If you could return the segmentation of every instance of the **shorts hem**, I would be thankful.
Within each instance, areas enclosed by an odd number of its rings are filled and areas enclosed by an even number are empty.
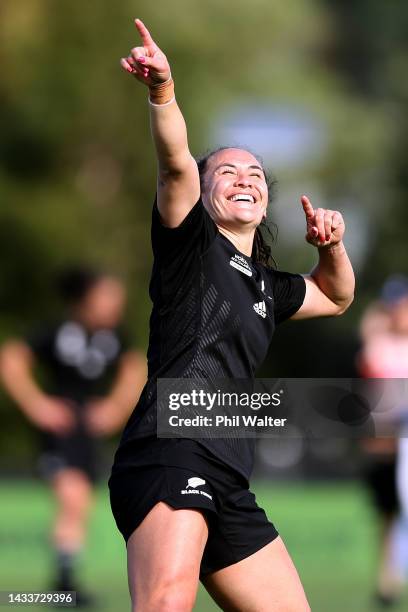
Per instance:
[[[69,463],[47,470],[48,471],[41,469],[36,471],[40,479],[49,484],[52,485],[53,480],[64,471],[72,470],[76,470],[80,472],[87,477],[87,478],[92,485],[96,485],[101,479],[101,476],[92,472],[92,473],[87,469],[81,466],[70,464]]]
[[[126,534],[122,532],[126,545],[126,547],[131,536],[140,525],[149,513],[158,503],[163,502],[175,510],[191,509],[200,511],[204,514],[211,512],[216,515],[217,511],[209,506],[191,503],[176,501],[172,495],[167,494],[153,500],[153,503],[149,504],[143,510],[140,514],[140,521],[137,517],[131,529],[126,531]]]
[[[254,554],[276,539],[279,535],[278,531],[273,526],[273,532],[269,533],[268,537],[258,542],[253,546],[249,547],[242,554],[237,554],[233,561],[226,561],[222,563],[215,565],[210,568],[206,567],[200,571],[200,580],[213,573],[220,570],[231,566],[245,559]]]

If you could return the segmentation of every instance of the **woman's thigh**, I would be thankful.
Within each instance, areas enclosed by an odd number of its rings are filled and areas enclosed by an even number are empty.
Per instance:
[[[207,590],[219,606],[225,611],[254,612],[306,612],[310,610],[299,576],[281,538],[279,537],[255,553],[239,562],[208,575],[203,579],[203,583]]]
[[[129,587],[134,607],[141,610],[153,609],[162,601],[177,598],[187,603],[179,608],[188,609],[189,601],[193,605],[197,590],[201,560],[208,535],[207,521],[201,511],[193,509],[174,509],[161,501],[154,506],[128,540],[127,546]]]

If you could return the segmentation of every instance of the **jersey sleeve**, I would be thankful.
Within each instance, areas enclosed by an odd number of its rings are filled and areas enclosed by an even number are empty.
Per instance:
[[[296,274],[280,271],[268,270],[271,279],[273,291],[275,324],[278,325],[295,314],[299,309],[303,303],[306,291],[306,283],[304,278],[301,274]]]
[[[191,251],[196,250],[202,253],[207,250],[217,234],[218,230],[216,225],[203,206],[201,199],[197,202],[179,226],[173,228],[169,228],[163,225],[157,205],[157,196],[153,205],[152,221],[152,230],[151,232],[153,252],[155,257],[169,261],[176,259]]]

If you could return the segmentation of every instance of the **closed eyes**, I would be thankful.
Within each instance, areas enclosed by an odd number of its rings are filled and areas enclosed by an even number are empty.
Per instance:
[[[224,169],[226,170],[222,170],[221,173],[222,175],[227,174],[236,174],[236,172],[234,170],[230,169]],[[255,177],[261,179],[264,177],[261,174],[257,173],[253,173],[248,176]]]

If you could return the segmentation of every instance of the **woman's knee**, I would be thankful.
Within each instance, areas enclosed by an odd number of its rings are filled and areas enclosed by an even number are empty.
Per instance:
[[[63,471],[55,477],[53,484],[54,493],[61,510],[65,513],[73,516],[77,516],[87,515],[92,506],[93,496],[92,485],[86,475],[77,470],[68,469]]]
[[[196,597],[198,582],[187,579],[174,578],[155,586],[150,593],[145,591],[138,596],[137,590],[134,594],[132,605],[132,610],[139,612],[143,610],[143,612],[156,612],[160,609],[160,612],[189,612],[193,609]]]

